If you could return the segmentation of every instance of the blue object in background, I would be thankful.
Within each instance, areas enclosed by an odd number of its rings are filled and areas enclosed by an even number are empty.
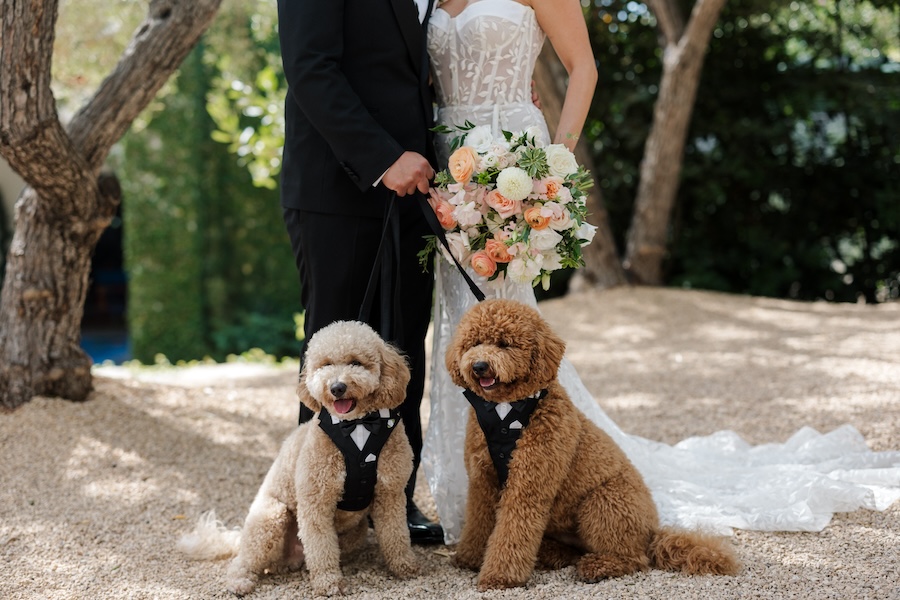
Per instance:
[[[92,330],[82,330],[81,346],[96,365],[108,360],[112,361],[118,364],[131,359],[130,344],[127,331],[123,329],[114,329]]]

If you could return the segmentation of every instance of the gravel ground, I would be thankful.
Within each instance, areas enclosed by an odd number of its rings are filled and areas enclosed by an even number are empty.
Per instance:
[[[95,390],[84,404],[39,397],[11,414],[0,414],[0,599],[152,598],[167,599],[229,598],[222,584],[226,561],[190,562],[173,549],[203,511],[213,508],[228,525],[239,525],[280,444],[296,420],[295,368],[233,364],[210,367],[132,371],[122,367],[95,367]],[[576,294],[541,304],[545,316],[568,342],[570,358],[604,409],[628,432],[671,443],[722,429],[733,429],[751,442],[783,441],[804,424],[825,432],[847,422],[858,428],[874,450],[900,449],[900,305],[872,306],[813,304],[670,289],[622,289]],[[525,589],[480,594],[474,590],[474,575],[451,567],[447,547],[416,547],[425,574],[405,582],[389,577],[373,543],[345,563],[352,598],[462,599],[467,598],[808,598],[875,599],[900,598],[900,502],[883,512],[860,511],[838,515],[822,533],[735,532],[732,541],[745,566],[737,577],[692,577],[653,571],[594,584],[577,583],[572,569],[536,573]],[[308,598],[308,576],[302,572],[265,577],[251,598]],[[426,511],[433,509],[421,480],[417,499]]]

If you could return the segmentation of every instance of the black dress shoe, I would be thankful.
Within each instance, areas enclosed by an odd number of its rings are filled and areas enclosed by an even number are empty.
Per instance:
[[[414,504],[410,502],[407,508],[407,522],[412,544],[444,544],[444,539],[443,530],[440,525],[429,520]]]

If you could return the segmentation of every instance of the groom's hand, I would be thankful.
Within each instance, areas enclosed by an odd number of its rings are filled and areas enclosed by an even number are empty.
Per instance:
[[[434,176],[434,171],[426,158],[418,153],[406,151],[397,159],[385,173],[381,182],[388,188],[394,191],[399,196],[412,195],[417,190],[424,194],[428,193],[430,181]]]

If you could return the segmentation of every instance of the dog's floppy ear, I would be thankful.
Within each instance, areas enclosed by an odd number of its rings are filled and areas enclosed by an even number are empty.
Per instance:
[[[310,392],[306,384],[307,364],[305,363],[299,375],[299,382],[296,390],[299,400],[314,413],[318,413],[322,409],[321,405]]]
[[[446,348],[445,357],[445,365],[452,381],[456,385],[464,388],[468,386],[462,377],[459,368],[459,364],[462,354],[462,328],[458,326],[457,331]]]
[[[400,405],[406,399],[406,390],[411,377],[409,368],[405,359],[394,347],[387,343],[383,343],[381,349],[381,372],[379,392],[379,407],[394,408]]]
[[[536,327],[537,341],[532,352],[532,366],[534,378],[547,383],[556,378],[558,370],[565,353],[565,342],[551,330],[544,320],[540,320],[540,327]]]

